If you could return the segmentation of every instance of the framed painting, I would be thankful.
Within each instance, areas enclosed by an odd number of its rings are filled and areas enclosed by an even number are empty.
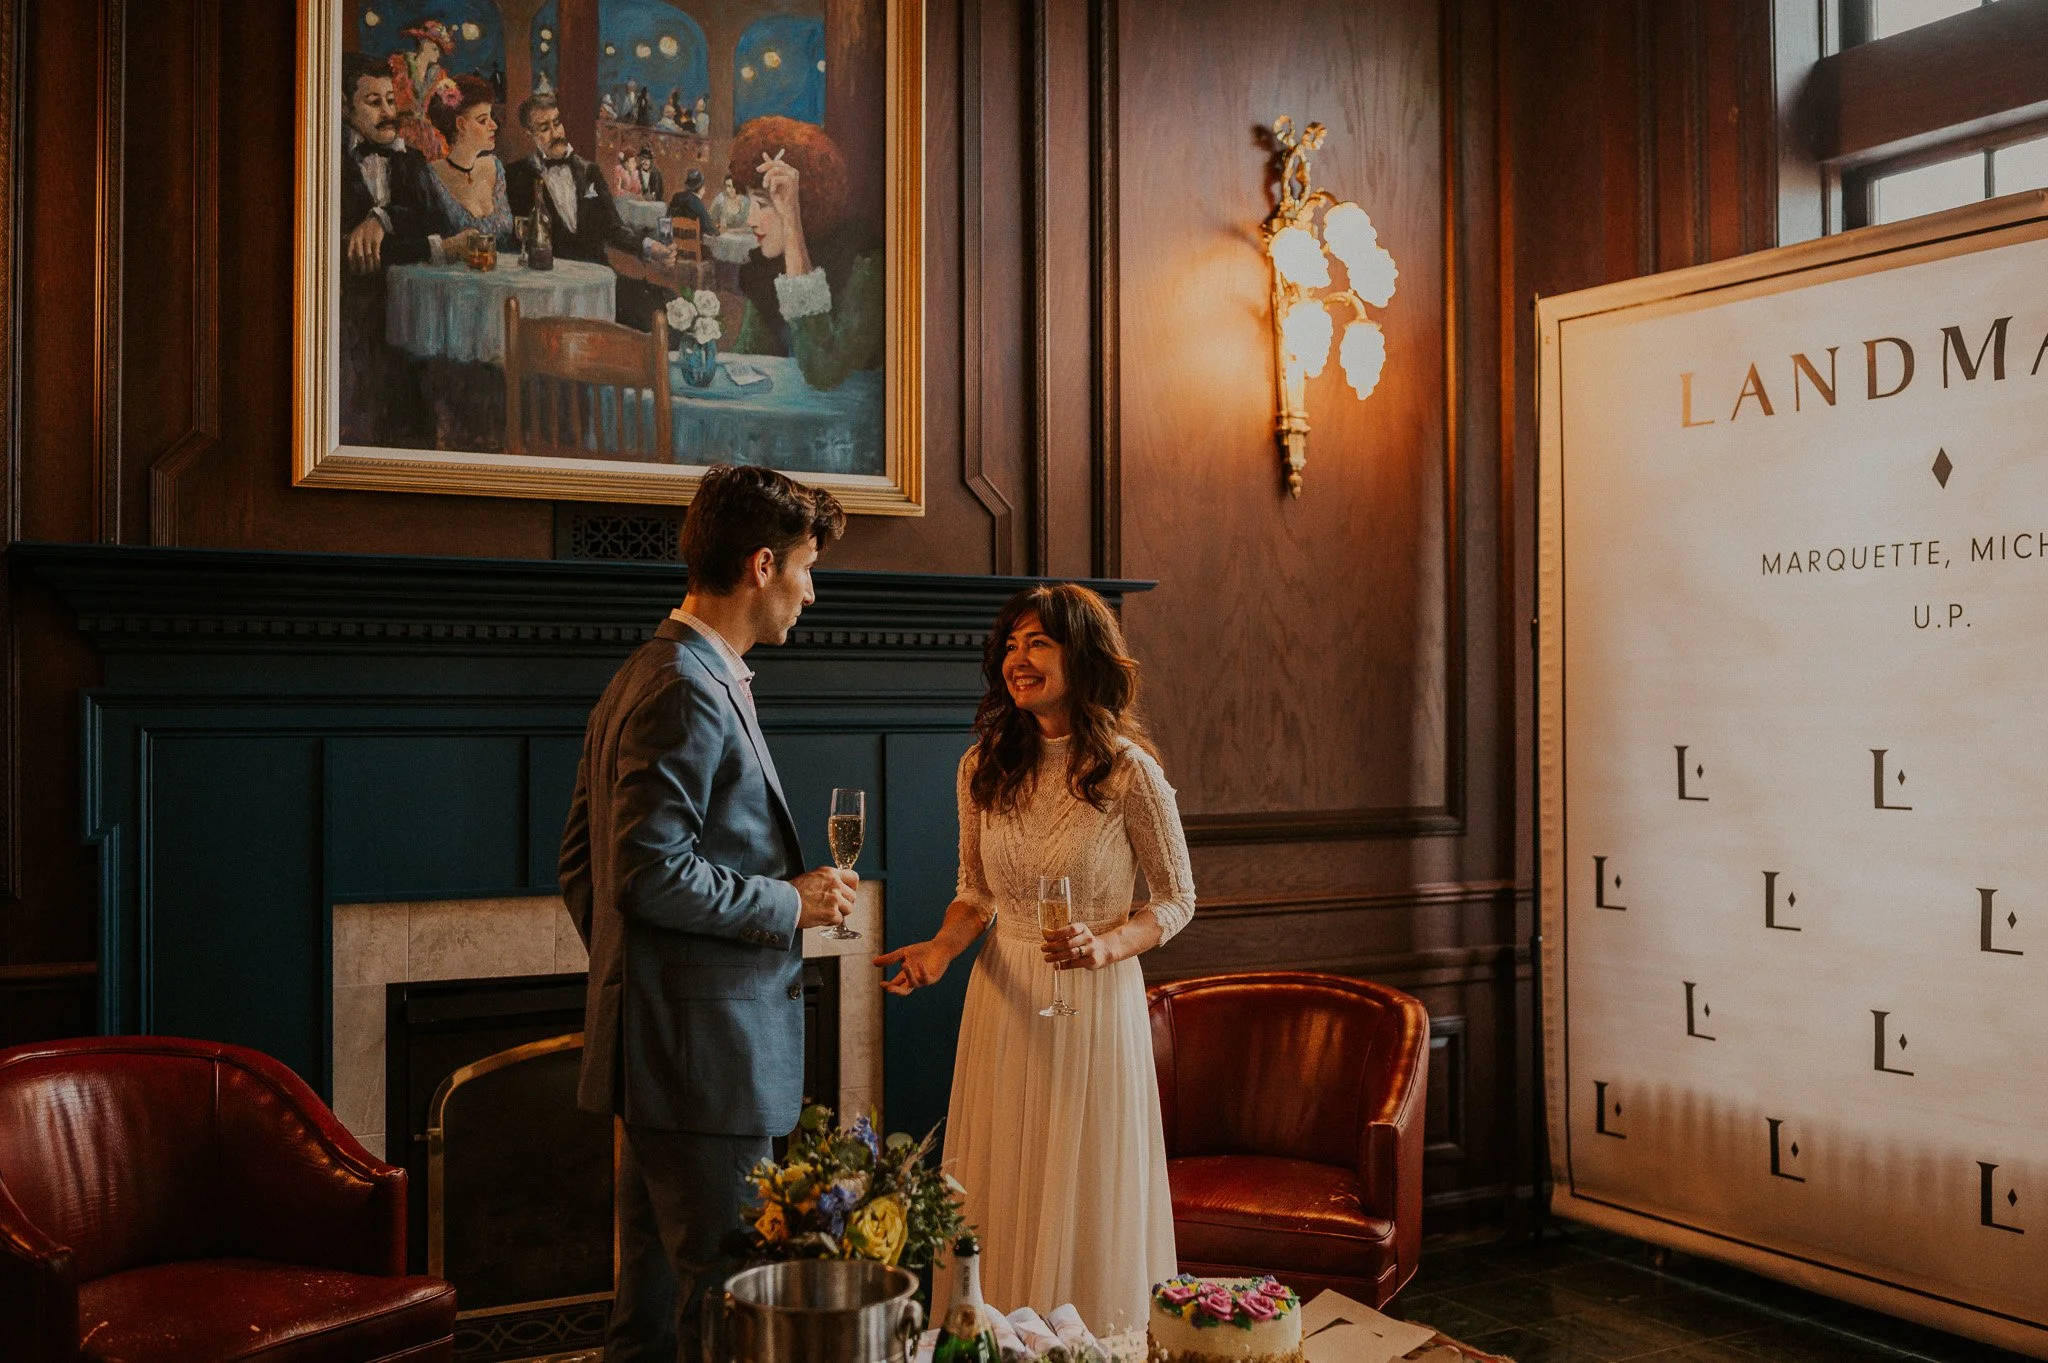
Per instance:
[[[301,0],[294,480],[298,485],[617,502],[688,502],[706,466],[723,462],[769,466],[833,491],[851,512],[922,515],[923,0]]]

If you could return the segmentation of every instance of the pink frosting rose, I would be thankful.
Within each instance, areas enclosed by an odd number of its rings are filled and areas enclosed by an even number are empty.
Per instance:
[[[1230,1321],[1234,1316],[1236,1308],[1229,1289],[1213,1284],[1203,1288],[1197,1296],[1196,1303],[1199,1308],[1220,1321]]]
[[[1169,1305],[1178,1306],[1183,1305],[1195,1298],[1196,1290],[1192,1284],[1179,1281],[1169,1281],[1157,1289],[1159,1299]]]
[[[1251,1291],[1244,1294],[1238,1301],[1239,1308],[1254,1322],[1264,1322],[1274,1319],[1280,1312],[1280,1303],[1269,1297],[1260,1291]]]

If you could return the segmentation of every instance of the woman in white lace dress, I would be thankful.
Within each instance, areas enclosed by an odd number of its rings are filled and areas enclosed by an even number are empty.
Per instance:
[[[990,637],[976,743],[959,765],[960,875],[955,898],[936,937],[875,958],[902,969],[883,986],[899,994],[933,982],[992,925],[968,983],[945,1137],[946,1164],[967,1190],[968,1218],[979,1230],[985,1300],[1004,1311],[1027,1305],[1043,1312],[1070,1301],[1098,1334],[1142,1328],[1152,1284],[1177,1272],[1162,1125],[1139,954],[1167,940],[1192,917],[1195,895],[1176,803],[1136,712],[1136,672],[1113,614],[1094,592],[1066,584],[1028,589],[1005,606]],[[1035,914],[1039,876],[1069,877],[1074,924],[1048,941]],[[1040,1017],[1052,997],[1056,968],[1076,1017]],[[1137,871],[1143,872],[1149,898],[1133,908]]]

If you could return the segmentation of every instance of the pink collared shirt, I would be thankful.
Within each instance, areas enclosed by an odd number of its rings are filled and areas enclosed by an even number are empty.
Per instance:
[[[711,644],[732,680],[737,683],[749,706],[752,707],[751,681],[756,673],[745,665],[742,655],[717,631],[679,606],[671,611],[671,618],[696,632]]]

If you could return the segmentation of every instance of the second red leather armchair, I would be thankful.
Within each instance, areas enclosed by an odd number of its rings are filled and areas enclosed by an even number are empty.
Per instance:
[[[1376,1307],[1391,1298],[1417,1269],[1421,1231],[1423,1125],[1428,1038],[1428,1014],[1417,1000],[1391,988],[1348,977],[1298,972],[1262,972],[1181,980],[1149,990],[1152,1033],[1164,1123],[1177,1247],[1182,1271],[1208,1276],[1273,1274],[1305,1296],[1329,1287]]]

